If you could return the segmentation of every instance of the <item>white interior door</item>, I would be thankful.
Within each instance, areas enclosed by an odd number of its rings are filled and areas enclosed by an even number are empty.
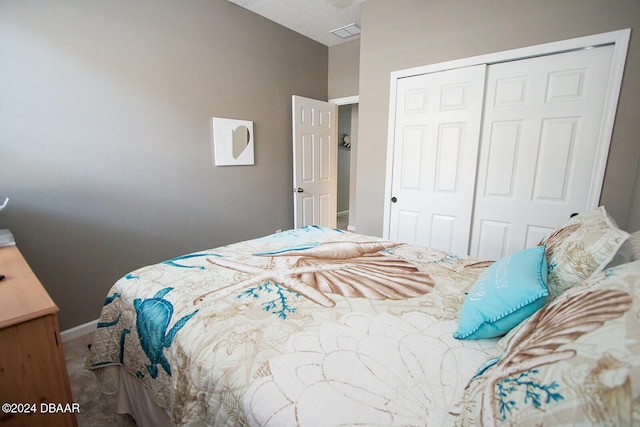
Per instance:
[[[610,45],[601,47],[492,65],[488,67],[484,119],[479,161],[477,190],[472,231],[471,254],[486,259],[498,259],[525,248],[534,246],[550,231],[567,220],[571,213],[596,208],[602,182],[594,182],[596,157],[603,124],[603,113],[614,47]]]
[[[294,201],[294,227],[299,228],[308,225],[317,225],[335,228],[337,212],[337,104],[296,96],[292,96],[293,130],[293,179]]]
[[[467,253],[469,240],[483,96],[485,65],[469,67],[410,77],[398,80],[396,103],[389,226],[389,239],[432,247],[459,254]]]

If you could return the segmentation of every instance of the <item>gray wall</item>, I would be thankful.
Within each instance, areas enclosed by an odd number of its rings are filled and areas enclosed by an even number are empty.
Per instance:
[[[333,99],[350,97],[359,95],[359,72],[360,50],[360,39],[359,38],[329,47],[328,62],[328,98]],[[352,145],[351,151],[339,150],[338,183],[338,212],[349,209],[349,226],[355,229],[354,220],[356,216],[356,165],[358,130],[358,104],[350,104],[350,133]],[[340,188],[343,184],[348,184],[348,188]],[[344,132],[340,129],[339,136]],[[348,171],[348,176],[344,176]]]
[[[328,55],[328,98],[332,99],[359,95],[359,72],[360,50],[360,38],[342,43],[330,47]]]
[[[383,219],[390,72],[397,70],[550,42],[627,28],[633,29],[601,201],[619,224],[631,231],[640,228],[640,176],[636,176],[640,154],[640,40],[636,33],[640,28],[640,0],[458,0],[454,1],[438,0],[368,0],[362,4],[359,87],[360,102],[359,141],[357,160],[356,225],[358,233],[382,235]]]
[[[8,208],[0,214],[0,228],[10,228],[21,250],[61,310],[59,317],[62,330],[97,318],[108,289],[115,280],[135,268],[189,252],[206,249],[292,227],[292,197],[291,98],[293,94],[327,100],[328,48],[224,0],[190,0],[186,3],[167,0],[104,1],[95,0],[21,1],[0,1],[0,199],[11,198]],[[255,166],[213,167],[211,146],[212,116],[254,120]]]

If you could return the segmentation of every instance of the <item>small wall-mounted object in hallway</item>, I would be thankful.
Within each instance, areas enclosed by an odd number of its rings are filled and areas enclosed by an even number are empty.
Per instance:
[[[213,117],[213,140],[214,162],[216,166],[254,165],[254,151],[253,122],[251,121],[221,118]]]
[[[339,149],[340,148],[344,148],[342,149],[350,150],[351,148],[351,140],[349,135],[347,134],[343,134],[340,139]]]

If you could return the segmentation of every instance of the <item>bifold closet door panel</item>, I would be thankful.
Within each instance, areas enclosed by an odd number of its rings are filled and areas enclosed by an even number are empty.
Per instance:
[[[487,81],[475,200],[470,253],[485,259],[498,259],[525,248],[537,245],[541,238],[568,219],[571,213],[584,211],[596,207],[587,205],[590,200],[598,199],[601,183],[594,183],[594,165],[600,142],[600,136],[613,50],[613,45],[491,65],[487,69]]]
[[[473,205],[485,72],[486,65],[469,67],[409,77],[398,81],[395,112],[391,208],[389,230],[391,240],[428,246],[455,253],[466,253],[468,249]]]

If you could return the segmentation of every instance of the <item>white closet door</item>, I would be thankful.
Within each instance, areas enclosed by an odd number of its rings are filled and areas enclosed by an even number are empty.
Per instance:
[[[389,236],[391,240],[428,246],[459,254],[467,253],[469,241],[480,128],[485,71],[486,65],[469,67],[409,77],[398,81],[395,111],[393,165],[389,222]]]
[[[601,182],[592,179],[603,118],[603,107],[606,97],[613,46],[600,47],[488,66],[485,108],[478,171],[478,179],[472,231],[471,254],[486,259],[498,259],[525,248],[534,246],[550,231],[567,220],[571,213],[595,208],[587,205],[600,192]]]

